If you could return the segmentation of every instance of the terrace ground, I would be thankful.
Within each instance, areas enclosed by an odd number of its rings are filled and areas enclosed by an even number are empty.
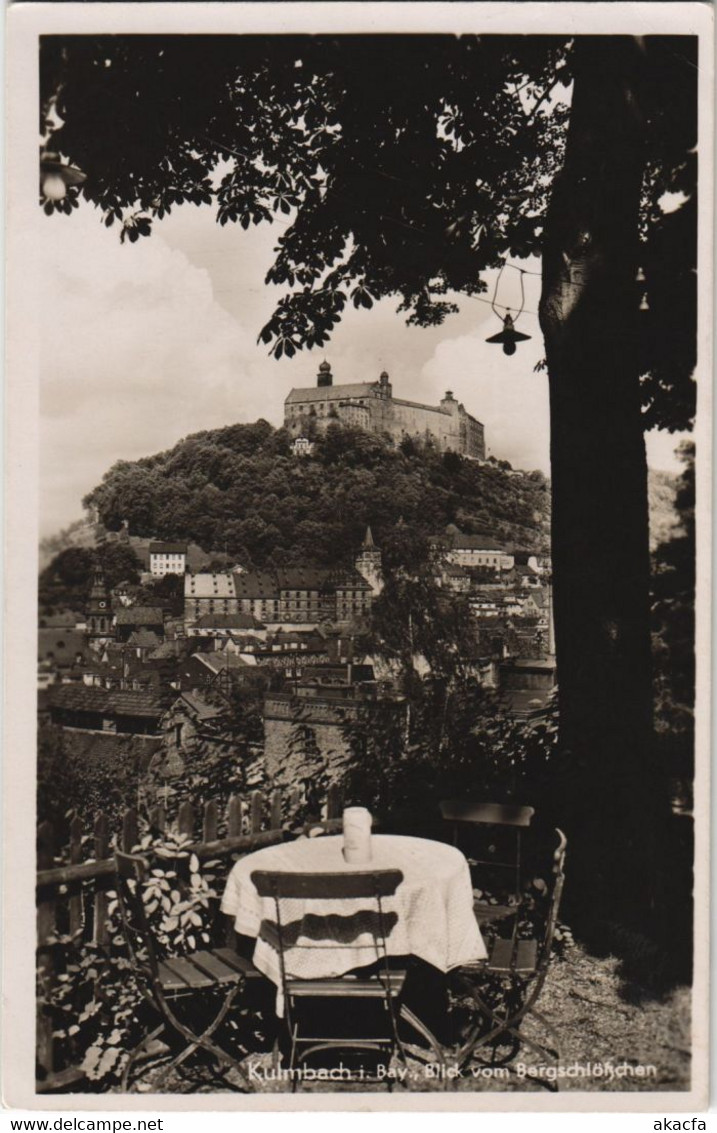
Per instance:
[[[627,1092],[634,1091],[682,1091],[690,1088],[691,990],[683,986],[659,996],[633,979],[628,983],[621,978],[619,962],[614,957],[594,958],[577,944],[566,950],[564,957],[554,958],[538,1007],[559,1032],[562,1046],[561,1067],[576,1074],[560,1078],[559,1091]],[[514,1072],[476,1070],[467,1069],[453,1086],[460,1091],[487,1092],[542,1092],[549,1083],[544,1062],[523,1043],[512,1063]],[[212,1093],[239,1088],[240,1077],[230,1072],[221,1083],[208,1078],[191,1084],[177,1075],[163,1085],[163,1093],[192,1091]],[[290,1082],[276,1082],[271,1075],[271,1055],[253,1055],[244,1063],[254,1062],[253,1086],[258,1093],[290,1092]],[[420,1061],[411,1059],[411,1090],[432,1092],[441,1088],[435,1080],[427,1077]],[[318,1082],[301,1084],[300,1092],[349,1092],[353,1086]],[[611,1076],[606,1067],[628,1065],[623,1077]],[[526,1023],[526,1033],[540,1037],[537,1022]],[[360,1090],[386,1090],[386,1086],[364,1084]],[[573,1067],[586,1067],[587,1075],[574,1071]],[[144,1088],[152,1089],[150,1076]]]

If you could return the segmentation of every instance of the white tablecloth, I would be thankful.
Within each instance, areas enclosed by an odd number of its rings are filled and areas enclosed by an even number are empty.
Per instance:
[[[258,939],[253,958],[255,965],[279,987],[281,981],[276,942],[276,913],[273,899],[260,899],[249,875],[256,870],[304,872],[351,872],[358,869],[399,869],[404,877],[394,896],[381,900],[388,925],[387,950],[390,956],[417,956],[442,972],[486,957],[486,951],[473,911],[473,895],[467,859],[454,847],[425,839],[394,835],[372,835],[372,863],[359,867],[347,865],[342,854],[343,836],[307,838],[262,849],[239,860],[228,877],[221,907],[223,912],[233,917],[237,933]],[[290,946],[285,952],[287,975],[302,978],[329,978],[378,960],[371,924],[376,912],[375,901],[365,899],[319,900],[281,899],[282,926],[287,925]]]

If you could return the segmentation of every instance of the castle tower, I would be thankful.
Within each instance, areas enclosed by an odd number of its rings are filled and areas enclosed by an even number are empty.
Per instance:
[[[317,387],[320,388],[330,387],[333,383],[333,376],[331,372],[330,362],[324,361],[320,364],[317,376]]]
[[[370,585],[374,596],[380,594],[383,588],[382,559],[381,552],[374,543],[370,527],[367,527],[366,534],[355,562],[356,569]]]
[[[392,398],[392,385],[387,372],[383,371],[380,375],[379,380],[379,397],[387,400]]]
[[[90,592],[86,613],[89,638],[104,638],[112,636],[112,613],[108,589],[101,569],[96,568],[94,573],[93,582]]]

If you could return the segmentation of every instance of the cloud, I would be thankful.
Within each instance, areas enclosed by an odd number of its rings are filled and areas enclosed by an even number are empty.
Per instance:
[[[159,233],[135,245],[120,245],[115,230],[101,230],[95,215],[52,218],[53,228],[47,244],[42,303],[47,315],[41,347],[41,488],[44,506],[43,529],[52,530],[78,516],[81,498],[117,458],[133,459],[167,447],[188,433],[237,421],[254,419],[266,409],[266,388],[253,371],[259,362],[254,335],[215,301],[210,273],[191,264],[184,252],[171,248]]]
[[[519,343],[515,355],[507,357],[497,345],[484,341],[500,325],[485,318],[480,327],[471,333],[446,340],[439,344],[423,371],[425,377],[435,382],[439,376],[449,381],[448,387],[485,426],[487,448],[492,455],[510,461],[515,468],[549,470],[549,418],[548,385],[545,372],[534,373],[533,367],[543,355],[542,338],[534,326],[521,323],[520,330],[534,334],[530,341]]]

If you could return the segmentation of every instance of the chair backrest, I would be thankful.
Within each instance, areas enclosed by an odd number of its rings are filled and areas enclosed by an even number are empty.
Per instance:
[[[479,802],[468,797],[441,801],[439,805],[442,816],[446,821],[472,823],[480,825],[490,825],[526,828],[530,826],[535,813],[534,807],[511,804],[500,804],[488,802]]]
[[[398,870],[373,870],[369,871],[317,873],[253,871],[250,877],[260,897],[335,900],[355,898],[381,898],[393,895],[403,880],[403,874]]]
[[[486,802],[465,797],[440,801],[439,808],[444,820],[453,824],[454,843],[461,846],[477,866],[483,866],[502,871],[499,877],[504,880],[507,870],[512,874],[512,887],[516,895],[521,894],[523,856],[522,835],[531,825],[535,812],[532,806]],[[496,881],[501,891],[506,884],[497,876],[493,877],[484,874],[476,879],[490,890]],[[459,828],[465,832],[466,837],[459,840]]]
[[[149,862],[144,856],[117,851],[115,855],[115,866],[118,903],[122,921],[123,932],[132,958],[139,975],[150,985],[154,984],[159,975],[157,950],[154,935],[149,924],[142,895],[143,886],[149,874]]]
[[[375,960],[382,962],[387,978],[389,973],[387,938],[389,932],[388,921],[382,902],[383,898],[393,895],[403,880],[403,874],[398,870],[376,870],[324,873],[275,872],[256,870],[251,873],[251,879],[260,897],[273,899],[276,918],[276,945],[278,952],[282,985],[286,1006],[287,1020],[291,1026],[292,1008],[292,994],[287,978],[286,952],[291,948],[300,947],[295,925],[293,935],[290,926],[282,920],[281,900],[294,899],[335,901],[358,898],[370,899],[374,907],[373,916],[363,916],[351,926],[352,918],[347,918],[351,936],[368,932],[372,934],[376,954]],[[393,1008],[390,998],[390,985],[387,979],[385,987],[386,1003],[394,1029]],[[336,949],[351,947],[350,939],[335,940]]]
[[[543,938],[538,962],[538,966],[547,968],[550,958],[552,946],[561,900],[565,877],[565,862],[567,846],[567,840],[565,835],[560,829],[556,827],[557,844],[553,852],[552,865],[552,882]]]

